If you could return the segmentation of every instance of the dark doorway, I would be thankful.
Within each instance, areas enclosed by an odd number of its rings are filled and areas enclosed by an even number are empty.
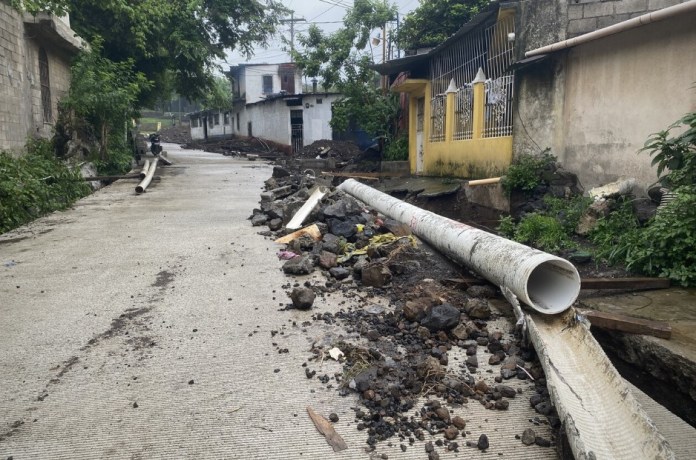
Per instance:
[[[292,150],[293,154],[297,153],[301,151],[303,147],[303,110],[291,110],[290,113],[291,135]]]

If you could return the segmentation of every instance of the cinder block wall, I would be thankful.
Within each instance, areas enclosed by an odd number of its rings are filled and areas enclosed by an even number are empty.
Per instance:
[[[24,30],[21,15],[4,3],[0,3],[0,149],[17,149],[24,145],[28,131],[31,127],[32,113],[31,94],[28,90],[24,55],[23,34]]]
[[[678,4],[689,0],[568,0],[567,12],[568,16],[567,31],[567,39],[580,35],[624,21],[644,14]]]
[[[64,52],[48,43],[40,43],[26,34],[22,15],[4,3],[0,3],[0,150],[19,151],[24,145],[28,136],[51,137],[57,113],[58,102],[68,92],[70,83],[70,57]],[[53,119],[48,122],[44,121],[41,97],[41,87],[39,69],[39,49],[43,45],[48,57],[51,101]]]

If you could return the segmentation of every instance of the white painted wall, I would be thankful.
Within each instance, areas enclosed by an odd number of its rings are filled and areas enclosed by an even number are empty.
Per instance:
[[[303,98],[303,105],[287,107],[287,100],[282,98],[231,108],[229,124],[223,126],[224,111],[220,111],[220,125],[208,124],[208,137],[248,136],[248,122],[252,123],[252,136],[257,137],[284,145],[291,145],[291,137],[290,114],[291,110],[303,110],[303,130],[304,146],[319,140],[332,138],[332,131],[329,125],[331,117],[331,104],[340,96],[320,94],[312,95],[306,94]],[[198,127],[191,127],[191,135],[193,140],[201,140],[205,137],[201,118]],[[239,116],[239,130],[237,126],[237,116]],[[322,103],[317,103],[317,99],[321,99]]]
[[[328,139],[332,139],[332,131],[329,125],[331,118],[331,105],[338,99],[339,95],[306,94],[303,99],[303,112],[304,130],[303,134],[305,147],[318,140]],[[319,98],[322,103],[316,103]],[[301,107],[292,107],[298,109]],[[309,108],[306,107],[309,103]]]
[[[251,104],[263,100],[265,96],[263,92],[263,75],[271,75],[273,79],[273,84],[272,93],[278,93],[281,89],[281,81],[278,72],[279,64],[269,64],[267,65],[255,65],[245,66],[239,77],[240,91],[242,95],[246,94],[246,103]],[[295,71],[295,93],[298,94],[302,93],[302,81],[300,71]]]
[[[233,134],[232,123],[232,118],[230,114],[230,119],[226,125],[224,122],[224,111],[219,111],[215,112],[211,112],[208,116],[208,138],[218,138],[229,137]],[[198,126],[194,128],[192,120],[190,129],[192,140],[203,140],[205,137],[205,132],[203,127],[204,117],[199,115],[198,120]],[[215,114],[218,114],[218,124],[215,123]]]

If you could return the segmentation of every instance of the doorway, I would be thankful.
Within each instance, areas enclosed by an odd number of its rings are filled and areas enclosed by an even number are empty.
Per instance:
[[[424,120],[425,97],[418,97],[416,101],[416,173],[417,175],[422,173],[424,168]]]
[[[303,140],[303,110],[291,110],[290,113],[291,135],[292,154],[299,153],[302,149],[304,145]]]

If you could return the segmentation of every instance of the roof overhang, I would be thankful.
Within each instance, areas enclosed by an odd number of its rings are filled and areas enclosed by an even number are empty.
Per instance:
[[[391,90],[393,92],[405,93],[409,93],[422,92],[425,88],[428,82],[428,79],[406,79],[401,82],[392,85]]]
[[[66,51],[72,54],[76,54],[81,50],[87,48],[88,45],[64,22],[54,15],[46,13],[39,13],[35,15],[25,13],[23,19],[26,30],[35,38],[43,42],[49,43],[56,47]]]
[[[406,71],[411,70],[417,66],[428,62],[431,57],[448,47],[461,38],[480,27],[484,27],[495,21],[498,16],[500,7],[499,2],[495,1],[488,5],[468,22],[461,27],[457,32],[427,53],[417,55],[389,61],[383,63],[370,66],[373,69],[383,75],[391,75]]]

